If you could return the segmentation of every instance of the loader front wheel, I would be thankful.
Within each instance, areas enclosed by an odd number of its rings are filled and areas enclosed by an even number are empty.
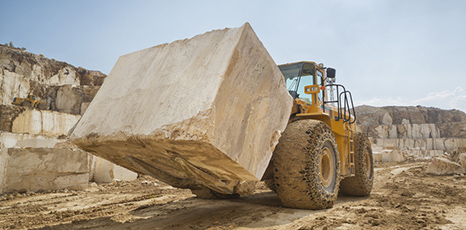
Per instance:
[[[272,162],[274,169],[273,183],[279,198],[284,206],[293,208],[314,209],[322,209],[331,208],[336,200],[338,195],[340,175],[339,164],[339,156],[334,135],[330,127],[323,122],[314,120],[301,120],[289,124],[279,141],[272,158]]]
[[[354,134],[355,151],[354,152],[355,172],[355,176],[346,178],[341,181],[340,188],[340,193],[353,196],[368,196],[372,190],[374,175],[373,157],[370,142],[367,136],[368,135],[358,132]]]
[[[273,191],[276,192],[276,190],[275,183],[273,179],[269,179],[264,181],[268,188]]]

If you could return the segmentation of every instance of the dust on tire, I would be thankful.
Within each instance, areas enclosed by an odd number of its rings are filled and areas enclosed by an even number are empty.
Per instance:
[[[372,189],[374,176],[373,161],[373,157],[370,142],[367,136],[362,133],[358,132],[354,134],[355,151],[354,152],[355,172],[355,176],[346,178],[341,181],[340,186],[340,192],[343,194],[355,196],[368,196]]]
[[[301,120],[290,124],[283,134],[274,152],[272,161],[274,169],[273,183],[279,198],[284,206],[296,208],[315,209],[323,209],[332,207],[338,195],[340,175],[338,150],[334,135],[330,127],[326,124],[320,121],[312,120]],[[333,172],[330,183],[325,187],[320,175],[320,170],[319,165],[322,160],[323,148],[329,148],[332,155]]]

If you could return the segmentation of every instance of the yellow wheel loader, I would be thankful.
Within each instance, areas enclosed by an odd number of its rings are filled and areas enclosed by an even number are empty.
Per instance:
[[[372,189],[373,177],[373,160],[369,139],[364,135],[356,132],[355,116],[351,94],[341,85],[335,83],[335,70],[313,62],[299,62],[277,66],[248,23],[241,27],[213,31],[187,39],[146,49],[121,56],[84,115],[70,133],[70,140],[80,148],[138,173],[150,175],[175,187],[191,189],[199,198],[226,198],[251,194],[257,181],[263,180],[277,193],[284,206],[295,208],[320,209],[332,207],[339,193],[360,196],[367,196]]]
[[[37,96],[33,95],[28,95],[27,98],[15,97],[12,103],[13,105],[24,106],[30,108],[34,108],[41,109],[41,110],[46,108],[46,104],[38,99]]]
[[[358,196],[368,196],[372,189],[374,176],[372,151],[370,141],[366,135],[356,131],[356,117],[351,94],[343,85],[335,83],[336,70],[311,61],[305,61],[287,64],[278,65],[286,81],[288,91],[294,100],[288,124],[276,147],[268,167],[261,180],[265,182],[278,196],[284,206],[293,208],[312,209],[325,209],[333,206],[339,194]],[[223,194],[207,188],[191,191],[200,198],[215,199],[225,199],[238,197],[238,194]]]
[[[339,193],[357,196],[367,196],[371,193],[374,175],[372,152],[370,142],[366,135],[356,132],[356,118],[351,93],[342,85],[335,83],[335,69],[311,62],[299,62],[290,64],[278,65],[285,78],[288,90],[294,100],[293,106],[288,126],[279,141],[263,179],[272,190],[276,191],[283,205],[288,207],[312,209],[323,209],[332,207]]]

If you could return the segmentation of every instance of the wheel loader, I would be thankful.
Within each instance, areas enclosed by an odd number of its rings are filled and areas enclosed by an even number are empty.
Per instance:
[[[13,105],[24,106],[30,108],[44,109],[46,108],[46,104],[38,99],[37,96],[29,94],[26,98],[16,97],[14,99],[12,103]]]
[[[152,176],[175,187],[189,189],[200,198],[226,198],[253,193],[256,182],[263,180],[277,193],[284,206],[295,208],[320,209],[332,207],[339,193],[360,196],[367,196],[372,189],[373,173],[373,161],[369,139],[364,135],[356,132],[356,117],[350,92],[341,85],[335,83],[335,70],[313,62],[299,62],[277,66],[249,24],[245,23],[242,27],[215,30],[190,38],[152,47],[121,56],[84,114],[69,134],[71,141],[81,149],[138,173]]]
[[[371,193],[373,181],[373,159],[370,141],[366,135],[356,131],[356,116],[350,91],[346,90],[344,86],[335,83],[335,69],[325,67],[321,64],[306,61],[281,65],[278,66],[285,78],[288,91],[294,100],[293,106],[288,125],[277,145],[263,179],[272,190],[276,191],[283,205],[290,207],[312,209],[323,209],[332,207],[339,193],[356,196],[366,196]]]
[[[283,205],[287,207],[307,209],[324,209],[333,207],[339,193],[354,196],[368,196],[372,189],[374,172],[373,167],[373,156],[370,142],[367,136],[360,132],[356,132],[356,116],[351,93],[343,85],[335,83],[336,70],[314,62],[305,61],[279,65],[280,70],[285,78],[288,91],[294,100],[288,124],[276,147],[268,167],[262,179],[270,189],[277,193]],[[210,199],[224,199],[238,197],[238,194],[223,194],[207,189],[193,191],[198,197]]]

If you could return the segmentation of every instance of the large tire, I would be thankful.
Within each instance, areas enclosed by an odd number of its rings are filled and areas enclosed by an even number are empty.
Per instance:
[[[340,186],[340,193],[353,196],[368,196],[371,192],[373,185],[374,174],[373,157],[371,146],[370,142],[367,136],[363,133],[357,132],[354,136],[355,149],[354,153],[355,171],[355,176],[346,178],[341,181]]]
[[[46,107],[46,105],[42,103],[39,103],[37,107],[39,108],[37,109],[44,110]]]
[[[274,169],[273,183],[279,198],[284,206],[293,208],[314,209],[322,209],[331,208],[334,204],[338,195],[340,175],[338,150],[334,135],[330,127],[326,124],[320,121],[310,120],[301,120],[289,124],[279,141],[272,158],[272,162]]]

